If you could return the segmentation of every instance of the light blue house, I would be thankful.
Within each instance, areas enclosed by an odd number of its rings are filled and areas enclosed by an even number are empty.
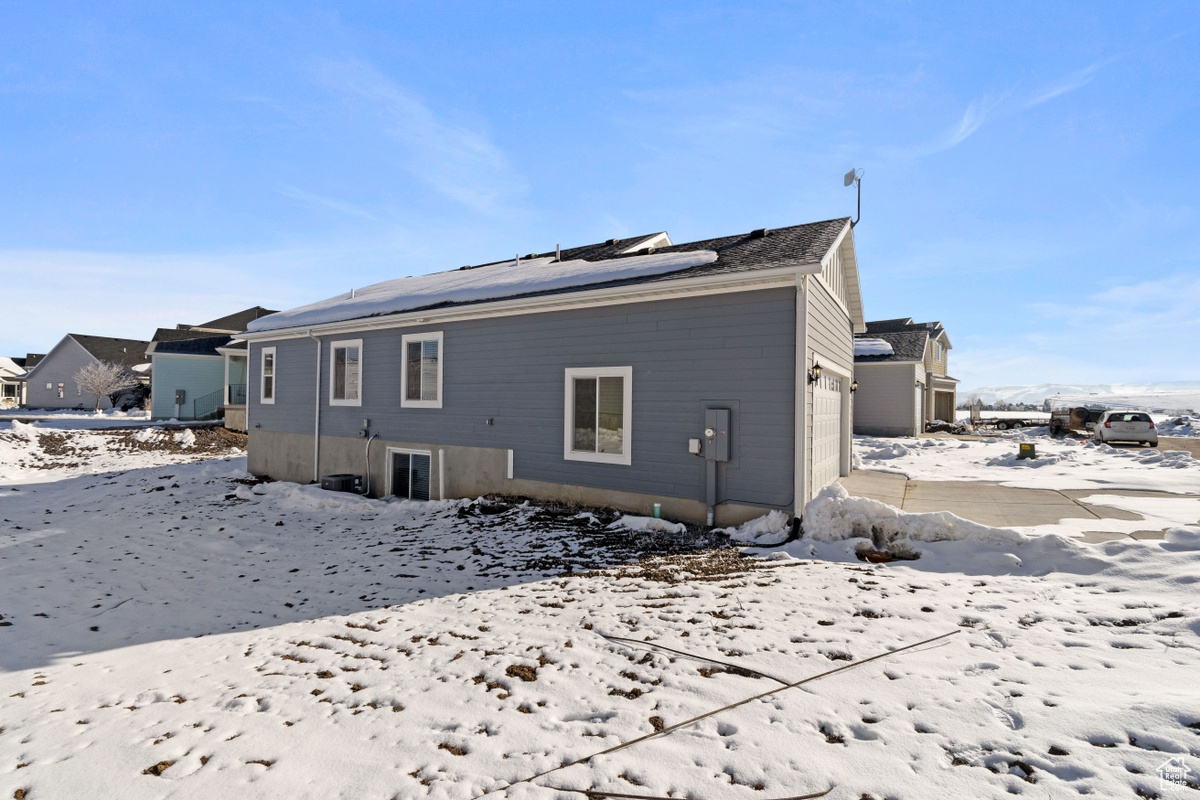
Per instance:
[[[244,416],[246,373],[244,342],[236,342],[233,337],[254,320],[274,312],[257,306],[198,326],[180,326],[176,329],[160,331],[146,352],[152,363],[151,413],[153,418],[191,420],[215,419],[224,414],[235,419],[230,427],[245,429],[237,424]]]

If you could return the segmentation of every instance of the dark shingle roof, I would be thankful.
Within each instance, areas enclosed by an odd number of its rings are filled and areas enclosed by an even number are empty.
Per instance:
[[[144,341],[74,334],[68,334],[90,354],[99,361],[106,361],[130,367],[148,362],[146,354],[150,342]]]
[[[935,335],[943,330],[940,322],[914,323],[912,317],[887,320],[866,322],[867,334],[871,335],[883,333],[909,331],[928,331]]]
[[[660,282],[681,278],[754,271],[776,267],[815,263],[821,260],[851,219],[847,217],[769,230],[762,236],[756,236],[751,232],[654,248],[653,253],[675,253],[711,250],[719,254],[716,261],[676,272],[614,281],[600,281],[584,286],[577,286],[513,296],[509,299],[568,293],[607,287]],[[625,240],[613,245],[606,243],[562,250],[562,258],[595,261],[638,255],[639,251],[622,255],[620,251],[651,237],[643,236]],[[554,256],[551,252],[534,255],[541,257]]]
[[[232,337],[228,335],[218,335],[205,337],[171,341],[156,342],[154,355],[173,354],[202,355],[218,356],[217,348],[227,345]]]
[[[855,335],[855,339],[880,339],[888,342],[892,345],[894,352],[890,355],[855,355],[855,363],[870,363],[896,361],[919,361],[923,359],[930,332],[922,326],[919,330],[915,330],[892,332],[871,331],[869,322],[868,327],[868,333]]]
[[[268,310],[258,305],[193,327],[212,330],[227,331],[238,333],[245,331],[248,323],[258,318],[277,312],[273,310]]]
[[[198,333],[189,329],[157,328],[152,338],[151,342],[169,342],[178,341],[201,337],[203,333]]]

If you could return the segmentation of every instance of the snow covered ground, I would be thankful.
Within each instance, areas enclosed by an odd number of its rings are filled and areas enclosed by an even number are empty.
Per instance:
[[[108,447],[73,454],[72,465],[11,470],[0,492],[0,798],[122,797],[569,798],[589,789],[634,795],[767,800],[829,790],[829,798],[1184,796],[1189,791],[1161,781],[1158,768],[1178,764],[1200,789],[1200,707],[1194,681],[1200,661],[1200,530],[1179,528],[1164,541],[1083,545],[1056,535],[1036,537],[969,524],[933,526],[833,486],[806,511],[808,536],[749,558],[697,532],[509,502],[378,501],[248,478],[236,453],[199,455],[166,431],[110,460]],[[43,440],[0,429],[5,464],[15,456],[28,465],[64,459],[37,451]],[[735,534],[762,542],[780,541],[788,520],[779,513]],[[590,756],[730,704],[775,692],[605,756]],[[854,554],[869,545],[920,558],[869,565]],[[1129,473],[1195,474],[1195,467],[1158,467],[1115,456]],[[47,441],[56,450],[102,433],[78,430]],[[856,666],[860,660],[946,634],[929,644]],[[788,690],[784,685],[841,667],[850,668]],[[1043,470],[997,466],[1019,475]]]

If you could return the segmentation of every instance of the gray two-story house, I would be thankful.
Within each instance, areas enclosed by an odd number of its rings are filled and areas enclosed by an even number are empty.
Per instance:
[[[249,467],[254,474],[307,483],[335,474],[361,476],[368,493],[423,500],[501,493],[650,512],[657,502],[665,517],[730,525],[778,508],[794,512],[821,487],[849,471],[854,332],[864,325],[850,219],[834,220],[674,245],[664,233],[538,254],[457,270],[394,280],[254,321],[247,330]]]
[[[936,420],[954,423],[957,380],[948,374],[948,354],[952,344],[941,322],[914,323],[912,317],[866,322],[866,331],[856,336],[855,373],[858,385],[855,401],[854,433],[887,436],[913,436],[924,431],[926,423]]]

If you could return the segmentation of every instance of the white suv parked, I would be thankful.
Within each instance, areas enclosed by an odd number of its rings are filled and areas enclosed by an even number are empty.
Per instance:
[[[1121,410],[1104,412],[1096,423],[1093,432],[1094,439],[1098,442],[1108,443],[1113,442],[1135,442],[1153,447],[1158,445],[1158,433],[1151,418],[1146,411]]]

